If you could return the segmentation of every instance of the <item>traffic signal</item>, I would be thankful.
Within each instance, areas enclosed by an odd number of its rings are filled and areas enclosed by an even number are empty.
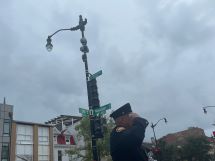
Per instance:
[[[98,92],[97,83],[96,79],[93,79],[87,82],[88,84],[88,90],[89,94],[88,92],[89,98],[89,105],[93,107],[93,109],[100,107],[99,95]]]
[[[95,118],[93,121],[93,128],[94,126],[93,131],[93,137],[96,138],[103,138],[104,135],[102,134],[104,133],[103,130],[103,126],[101,118]]]

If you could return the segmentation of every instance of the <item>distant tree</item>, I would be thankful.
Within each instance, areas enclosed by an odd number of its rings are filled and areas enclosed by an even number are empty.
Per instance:
[[[210,144],[206,137],[197,137],[199,138],[193,137],[191,137],[186,139],[186,143],[183,147],[182,145],[182,158],[183,158],[189,161],[210,161],[210,155],[208,153],[211,148],[209,144]]]
[[[185,138],[185,142],[183,145],[173,144],[168,144],[164,141],[159,141],[159,144],[158,144],[161,151],[160,156],[160,160],[165,161],[180,161],[184,160],[189,161],[210,161],[211,159],[210,155],[208,153],[211,148],[210,144],[206,137],[190,137],[186,139]]]
[[[83,118],[80,122],[80,124],[76,126],[76,129],[78,133],[78,138],[83,138],[84,140],[85,146],[83,147],[77,147],[66,152],[70,156],[71,160],[81,159],[83,161],[91,161],[93,156],[92,155],[91,141],[90,122],[89,118]],[[101,158],[105,158],[107,161],[111,161],[110,152],[109,142],[110,138],[110,133],[112,129],[114,126],[114,122],[109,118],[103,118],[105,121],[103,125],[104,125],[104,138],[98,139],[97,143],[97,147],[98,153]]]
[[[160,159],[158,160],[167,161],[174,161],[181,160],[178,158],[180,158],[178,149],[176,145],[169,145],[164,141],[159,141],[158,146],[160,149],[160,154],[159,152],[156,156],[158,157],[155,157]]]

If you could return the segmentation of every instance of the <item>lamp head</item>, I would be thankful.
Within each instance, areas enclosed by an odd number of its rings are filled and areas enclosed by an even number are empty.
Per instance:
[[[207,114],[207,112],[206,108],[203,108],[204,113]]]
[[[155,127],[153,123],[151,123],[151,128],[154,128]]]
[[[164,118],[165,123],[167,123],[168,122],[166,118]]]
[[[52,50],[53,46],[51,42],[52,41],[50,36],[48,36],[47,41],[46,47],[47,51],[51,52],[50,51]]]

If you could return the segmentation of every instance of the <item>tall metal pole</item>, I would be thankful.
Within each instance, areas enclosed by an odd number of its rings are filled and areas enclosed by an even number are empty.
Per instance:
[[[157,139],[155,134],[155,130],[154,129],[158,123],[162,120],[166,121],[164,122],[167,123],[167,119],[165,118],[161,118],[163,119],[159,119],[154,125],[152,122],[151,126],[153,130],[154,137],[155,141],[155,146],[156,150],[158,150],[158,146]],[[160,154],[161,153],[157,153],[156,156],[157,156],[157,160],[160,161],[161,161]]]
[[[85,54],[89,51],[87,45],[86,47],[87,42],[84,36],[84,32],[85,28],[83,24],[84,24],[83,20],[81,16],[79,16],[79,24],[82,35],[81,42],[83,46],[82,46],[80,50],[83,52],[82,59],[85,65],[86,80],[87,88],[88,98],[88,102],[89,110],[92,110],[93,108],[90,104],[91,99],[90,96],[90,91],[91,93],[90,89],[92,88],[90,88],[88,83],[89,77],[88,63],[87,58],[87,54]],[[93,155],[93,161],[99,161],[98,156],[96,141],[96,138],[92,137],[91,138]],[[90,113],[89,117],[90,119],[91,136],[92,136],[93,132],[94,124],[94,116]]]
[[[82,59],[84,63],[85,67],[86,82],[87,86],[88,102],[89,110],[92,111],[93,108],[91,104],[90,106],[91,99],[90,95],[91,89],[88,83],[90,74],[89,71],[88,67],[87,54],[85,54],[89,52],[89,50],[87,45],[87,41],[85,37],[84,36],[85,26],[87,23],[87,19],[83,20],[82,16],[80,14],[79,19],[79,25],[76,26],[68,29],[60,29],[55,32],[51,35],[48,36],[47,41],[46,47],[48,51],[51,51],[53,47],[53,46],[51,43],[51,37],[55,35],[57,33],[61,31],[71,30],[70,31],[80,30],[81,32],[82,37],[80,41],[82,45],[81,49],[80,47],[81,52],[83,52]],[[96,139],[97,138],[93,137],[94,124],[94,120],[95,118],[92,113],[90,113],[89,117],[90,119],[90,123],[92,143],[93,159],[93,161],[99,161],[98,156],[96,143]]]
[[[151,128],[152,127],[155,141],[155,150],[159,149],[158,148],[157,139],[155,134],[155,130],[154,129],[157,124],[153,124],[152,122]],[[160,161],[160,157],[158,153],[156,151],[155,155],[157,160]]]
[[[82,56],[82,59],[85,65],[86,81],[87,85],[88,101],[89,110],[92,110],[92,106],[90,106],[90,99],[92,99],[88,96],[90,96],[89,92],[90,94],[90,89],[88,83],[87,84],[89,77],[89,72],[88,67],[87,56],[85,52]],[[99,161],[98,159],[97,148],[96,144],[96,140],[93,136],[92,138],[92,143],[93,157],[93,161]],[[94,116],[90,114],[89,116],[90,120],[90,123],[91,133],[92,135],[93,127],[94,127],[93,124]]]
[[[154,128],[155,127],[153,123],[152,122],[151,128],[152,126],[154,137],[155,141],[155,145],[157,149],[157,141]]]

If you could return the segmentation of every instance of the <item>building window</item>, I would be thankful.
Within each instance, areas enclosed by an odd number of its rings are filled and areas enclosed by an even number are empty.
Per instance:
[[[51,160],[49,158],[50,153],[49,155],[49,128],[47,127],[38,127],[38,145],[39,143],[38,148],[38,161],[47,161]]]
[[[38,138],[39,144],[41,144],[48,145],[49,143],[49,128],[45,127],[39,127],[38,130]]]
[[[8,119],[4,119],[4,123],[3,128],[4,131],[3,132],[4,135],[9,135],[10,133],[10,120]]]
[[[59,150],[58,153],[58,161],[62,161],[62,151]]]
[[[9,161],[9,144],[7,143],[3,143],[2,146],[1,160],[2,161]]]
[[[24,144],[20,145],[21,144],[17,145],[16,146],[16,161],[23,161],[23,159],[26,160],[32,161],[33,157],[33,146],[31,145],[22,145]]]
[[[47,145],[39,145],[38,150],[38,161],[49,161],[49,146]]]
[[[66,136],[66,144],[68,144],[69,146],[70,142],[70,137],[68,136]]]
[[[23,161],[23,159],[28,160],[33,160],[33,126],[21,124],[17,124],[16,129],[16,147],[16,161]]]
[[[33,144],[33,127],[28,125],[17,125],[17,143],[20,144]]]

